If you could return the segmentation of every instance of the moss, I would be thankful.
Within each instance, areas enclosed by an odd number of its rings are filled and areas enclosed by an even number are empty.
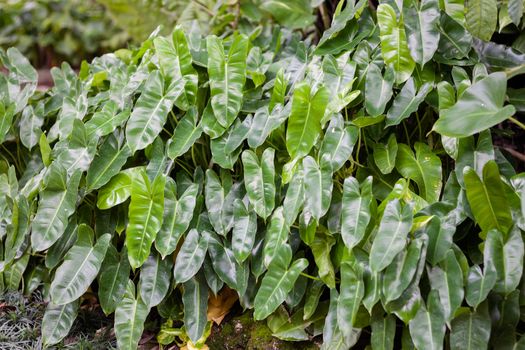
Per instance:
[[[303,349],[310,350],[318,349],[317,344],[310,342],[289,342],[283,341],[272,336],[271,330],[267,326],[265,321],[254,321],[252,313],[244,313],[214,328],[211,335],[208,339],[207,344],[210,350],[290,350]]]

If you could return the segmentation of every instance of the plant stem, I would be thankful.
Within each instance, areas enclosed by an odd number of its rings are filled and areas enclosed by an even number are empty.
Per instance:
[[[509,117],[509,120],[520,127],[521,128],[525,130],[525,124],[524,124],[518,120],[512,117]]]

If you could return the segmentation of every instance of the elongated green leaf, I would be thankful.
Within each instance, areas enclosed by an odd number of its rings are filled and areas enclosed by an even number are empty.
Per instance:
[[[289,183],[283,203],[284,215],[287,225],[290,226],[295,222],[298,215],[302,208],[304,201],[304,188],[303,175],[301,171],[297,171]]]
[[[237,199],[239,194],[240,188],[239,184],[236,184],[230,188],[225,188],[214,171],[210,169],[206,171],[205,201],[209,219],[215,231],[224,236],[233,226],[233,208],[235,199]]]
[[[77,190],[81,175],[81,172],[75,172],[67,182],[66,177],[66,170],[58,163],[53,163],[45,176],[44,181],[45,188],[40,194],[40,198],[37,212],[31,227],[31,242],[32,248],[36,251],[41,251],[50,247],[53,243],[57,241],[64,232],[68,223],[68,218],[74,213],[77,197]]]
[[[51,302],[47,305],[42,322],[42,338],[45,347],[59,343],[69,332],[78,313],[79,303],[78,299],[63,305],[56,305]]]
[[[172,159],[179,157],[185,153],[190,149],[197,139],[199,139],[202,133],[202,127],[196,123],[198,117],[196,108],[191,107],[184,117],[179,121],[169,144],[167,152],[168,156]]]
[[[344,244],[350,249],[357,245],[364,237],[366,230],[371,218],[370,205],[372,201],[372,178],[368,177],[360,186],[358,181],[354,177],[350,177],[344,180],[341,214],[341,234]]]
[[[244,168],[244,177],[246,190],[251,204],[253,205],[255,212],[265,220],[271,213],[275,205],[275,171],[274,160],[275,150],[271,148],[267,148],[264,152],[260,161],[254,152],[250,150],[243,151],[242,160]]]
[[[183,92],[175,103],[181,110],[187,110],[195,103],[198,86],[198,79],[196,70],[192,67],[192,59],[187,39],[181,27],[177,26],[174,30],[170,39],[160,37],[154,38],[154,44],[156,53],[159,59],[160,68],[164,76],[167,77],[171,84],[180,79],[184,80]]]
[[[411,179],[417,183],[420,196],[430,203],[438,201],[441,192],[442,180],[442,171],[440,158],[433,153],[429,146],[423,143],[416,142],[414,147],[416,152],[415,156],[408,146],[404,144],[399,144],[396,162],[396,168],[406,179]]]
[[[249,211],[241,200],[237,199],[234,204],[234,225],[232,233],[232,247],[233,253],[238,263],[241,264],[250,256],[254,245],[257,231],[257,216],[253,210]]]
[[[337,318],[338,326],[345,335],[350,331],[355,324],[358,310],[364,295],[364,285],[361,273],[354,268],[347,262],[343,262],[341,266],[341,281],[340,290],[341,290],[338,301],[337,312]]]
[[[410,334],[417,349],[430,349],[435,350],[443,348],[443,341],[445,333],[445,320],[441,308],[440,299],[437,292],[433,290],[429,294],[426,308],[423,304],[414,318],[409,323]]]
[[[450,338],[450,347],[454,350],[462,350],[487,349],[490,336],[491,321],[486,308],[481,307],[474,311],[466,310],[452,320]]]
[[[289,102],[284,108],[282,104],[277,104],[270,113],[267,106],[260,107],[255,113],[247,137],[249,146],[252,148],[256,148],[263,144],[273,130],[279,127],[287,118],[290,112],[291,105]]]
[[[124,296],[118,305],[115,312],[115,336],[116,334],[118,348],[123,349],[137,349],[139,341],[142,335],[144,328],[144,323],[149,312],[149,309],[145,303],[141,300],[140,295],[136,295],[134,282],[129,279]]]
[[[340,169],[351,156],[353,149],[358,137],[358,128],[353,126],[344,127],[344,121],[341,115],[339,114],[332,118],[324,137],[320,151],[323,156],[322,161],[328,161],[331,167],[333,172],[335,172]]]
[[[326,234],[317,233],[313,239],[308,243],[311,247],[315,262],[317,266],[318,270],[318,274],[322,281],[330,288],[335,288],[335,273],[330,254],[332,247],[335,243],[335,239],[331,236]]]
[[[405,205],[402,209],[401,203],[398,199],[394,199],[387,204],[376,236],[372,244],[370,255],[370,267],[373,272],[379,272],[388,266],[399,252],[405,247],[407,235],[412,225],[412,209],[410,205]]]
[[[163,258],[175,251],[180,238],[188,228],[193,217],[193,213],[196,205],[196,199],[199,188],[197,184],[191,184],[177,200],[176,195],[177,190],[175,183],[171,178],[167,178],[164,193],[164,211],[162,224],[155,240],[155,247],[161,254]]]
[[[203,263],[208,246],[208,241],[206,237],[200,235],[196,229],[191,229],[186,236],[180,250],[177,255],[174,271],[174,278],[177,283],[184,283],[197,274]]]
[[[127,142],[132,152],[143,149],[150,144],[151,144],[161,131],[166,121],[167,116],[173,105],[174,101],[174,96],[167,94],[164,87],[165,81],[159,71],[150,72],[143,91],[136,103],[126,126],[126,134]]]
[[[469,270],[467,282],[465,299],[469,305],[476,308],[480,304],[487,298],[489,292],[491,291],[495,284],[497,279],[497,273],[491,265],[485,267],[484,271],[481,270],[479,266],[475,265],[471,267],[470,266]]]
[[[207,317],[208,289],[206,284],[201,276],[196,276],[188,280],[184,285],[184,290],[182,299],[184,306],[184,324],[187,332],[192,342],[196,343],[202,337],[207,321]]]
[[[267,267],[270,264],[272,260],[276,258],[280,251],[282,245],[287,241],[289,233],[289,227],[287,224],[283,214],[284,208],[279,206],[274,212],[271,218],[269,226],[266,232],[265,242],[264,247],[264,262]]]
[[[92,237],[93,233],[89,227],[82,225],[79,228],[78,239],[75,244],[64,257],[64,261],[58,268],[51,286],[50,292],[53,303],[57,305],[61,305],[69,303],[77,299],[86,292],[90,285],[96,277],[100,269],[111,238],[109,233],[99,237],[93,246]]]
[[[23,110],[22,115],[20,122],[20,140],[24,146],[31,150],[34,146],[38,144],[40,138],[42,133],[41,127],[43,126],[44,120],[44,103],[39,103],[35,108],[28,106]]]
[[[421,256],[424,242],[420,239],[413,240],[408,248],[400,252],[393,261],[386,269],[383,276],[382,292],[385,298],[385,302],[393,301],[401,296],[404,291],[408,288],[414,277],[418,268],[418,264]]]
[[[515,112],[515,108],[511,105],[503,106],[505,98],[506,84],[507,78],[503,72],[493,73],[471,85],[461,95],[456,103],[450,108],[440,111],[440,117],[434,125],[433,130],[443,135],[453,137],[465,137],[485,130],[511,117]]]
[[[124,295],[128,281],[130,269],[129,262],[127,256],[127,252],[125,248],[119,254],[114,246],[110,244],[106,253],[106,256],[102,264],[99,279],[99,291],[98,289],[99,300],[103,311],[107,315],[115,311],[116,308]]]
[[[332,196],[333,181],[332,180],[332,169],[330,164],[324,160],[320,167],[313,157],[308,156],[303,159],[304,178],[305,198],[305,210],[311,214],[317,221],[323,216],[325,215],[329,208]]]
[[[208,251],[212,261],[213,269],[220,279],[226,283],[230,288],[235,289],[241,292],[243,288],[241,278],[244,271],[244,266],[237,264],[232,251],[221,242],[220,242],[216,236],[208,232],[205,232],[208,242]]]
[[[395,134],[391,134],[388,139],[387,144],[376,143],[373,147],[373,155],[374,161],[379,170],[384,174],[388,174],[394,169],[398,150],[398,146]]]
[[[365,106],[368,114],[374,117],[383,114],[387,104],[390,100],[392,96],[392,89],[394,81],[394,74],[393,70],[386,68],[384,76],[381,74],[381,70],[377,65],[372,63],[369,67],[366,74],[365,93]]]
[[[484,254],[486,255],[488,265],[487,268],[496,270],[497,280],[493,291],[507,295],[516,289],[522,276],[523,270],[524,243],[519,229],[514,228],[510,232],[507,240],[502,233],[497,230],[493,229],[488,232],[486,237]]]
[[[140,267],[146,260],[150,254],[150,248],[157,234],[161,227],[163,219],[165,178],[163,175],[159,176],[151,183],[144,171],[143,171],[132,178],[131,195],[131,200],[128,213],[129,221],[126,232],[126,242],[130,264],[134,268]]]
[[[23,276],[28,264],[30,256],[27,252],[26,254],[22,255],[18,260],[13,261],[6,267],[4,273],[3,271],[3,276],[5,284],[8,290],[15,291],[19,290],[19,286],[23,279]]]
[[[116,136],[110,135],[101,147],[99,152],[95,157],[92,164],[88,170],[86,180],[88,189],[98,189],[107,183],[121,170],[122,166],[126,163],[127,159],[131,154],[131,152],[127,144],[122,144],[122,139],[119,140]]]
[[[388,315],[384,316],[377,314],[373,315],[371,327],[372,329],[371,344],[374,349],[378,349],[389,350],[393,349],[394,345],[394,338],[396,330],[396,324],[395,319],[392,315]]]
[[[464,179],[466,187],[466,195],[476,222],[485,233],[494,228],[497,229],[505,235],[513,223],[509,205],[508,204],[500,177],[498,166],[495,161],[488,161],[483,168],[483,180],[480,179],[474,170],[469,167],[465,168],[464,173]]]
[[[453,318],[456,311],[461,305],[464,296],[463,279],[463,273],[453,251],[449,250],[446,255],[446,259],[441,263],[441,267],[435,267],[427,273],[433,290],[438,292],[445,320],[448,322]]]
[[[492,0],[472,0],[467,3],[465,18],[467,27],[474,36],[486,41],[490,40],[496,28],[497,22],[497,2]]]
[[[241,108],[243,97],[243,88],[246,78],[246,64],[248,45],[248,39],[242,35],[237,35],[233,40],[227,54],[225,53],[222,42],[219,38],[213,36],[207,37],[208,63],[208,70],[211,93],[211,104],[215,117],[221,126],[226,128],[230,126],[237,116]]]
[[[255,298],[254,305],[255,308],[254,317],[257,321],[265,318],[271,314],[285,299],[288,293],[292,290],[293,286],[299,275],[308,265],[308,261],[303,258],[296,260],[290,265],[292,258],[292,253],[290,248],[287,244],[283,244],[269,266],[268,271],[263,278],[261,286]]]
[[[309,153],[321,131],[321,119],[323,118],[329,98],[329,93],[326,88],[321,87],[313,94],[311,87],[308,83],[302,82],[295,87],[293,95],[292,108],[288,123],[286,137],[286,146],[291,158],[296,159],[303,157]]]
[[[130,197],[132,188],[131,189],[133,177],[140,174],[142,168],[131,168],[120,172],[116,175],[105,185],[98,191],[97,206],[100,209],[108,209],[124,202]]]
[[[408,45],[413,60],[423,66],[431,60],[438,47],[440,35],[438,30],[438,26],[440,15],[438,1],[434,0],[423,0],[418,8],[417,6],[408,6],[403,8],[403,17],[405,22],[405,26],[408,38]]]
[[[388,111],[386,118],[386,126],[397,125],[407,118],[418,109],[419,105],[423,102],[425,98],[432,89],[432,86],[429,82],[420,87],[416,94],[415,82],[413,78],[409,78],[399,93],[394,100],[392,106]]]
[[[472,43],[472,35],[465,29],[463,25],[457,22],[457,20],[452,18],[446,14],[442,13],[438,28],[440,32],[440,39],[438,49],[439,54],[443,56],[446,59],[460,59],[468,56]],[[460,14],[463,18],[463,13]]]
[[[169,290],[173,265],[172,259],[168,258],[162,259],[160,254],[154,253],[148,257],[148,258],[141,268],[141,273],[138,288],[141,300],[150,308],[158,305],[164,298]]]
[[[114,129],[120,126],[129,118],[130,114],[130,109],[124,109],[123,111],[119,112],[118,104],[114,101],[108,101],[108,103],[104,104],[101,110],[94,113],[90,120],[86,122],[86,126],[87,132],[89,137],[95,136],[99,136],[99,137],[107,135],[114,131]]]
[[[385,3],[377,7],[377,20],[380,32],[381,48],[383,58],[386,64],[393,67],[396,76],[395,81],[399,84],[406,81],[410,76],[414,70],[415,64],[410,54],[405,31],[402,21],[398,21],[394,9],[389,5]]]

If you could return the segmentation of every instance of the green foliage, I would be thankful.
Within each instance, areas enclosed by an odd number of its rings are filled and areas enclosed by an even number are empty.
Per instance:
[[[521,346],[523,330],[519,308],[523,301],[525,178],[500,149],[493,147],[492,136],[503,146],[523,110],[518,90],[507,88],[523,75],[524,56],[502,45],[478,40],[489,28],[465,17],[462,4],[429,0],[419,3],[382,2],[376,10],[363,2],[337,6],[332,27],[317,45],[284,28],[254,29],[241,20],[236,29],[203,36],[181,24],[167,37],[155,32],[138,48],[100,56],[76,75],[67,65],[53,70],[54,88],[36,92],[36,72],[16,48],[0,54],[6,73],[0,76],[0,290],[41,288],[49,302],[43,324],[45,344],[54,345],[66,336],[87,295],[96,295],[105,314],[114,314],[115,332],[120,349],[136,349],[151,314],[164,319],[158,341],[202,348],[212,329],[208,317],[217,299],[227,292],[258,320],[265,320],[275,336],[288,341],[302,341],[322,334],[324,349],[348,349],[369,334],[372,347],[392,348],[401,343],[421,349],[488,347],[504,339],[510,348]],[[290,1],[287,18],[276,11],[288,2],[270,1],[250,12],[266,11],[291,28],[312,23],[302,1]],[[523,18],[509,13],[508,32]],[[240,2],[240,11],[250,11],[246,2]],[[487,1],[468,5],[485,8]],[[520,5],[509,1],[509,10]]]

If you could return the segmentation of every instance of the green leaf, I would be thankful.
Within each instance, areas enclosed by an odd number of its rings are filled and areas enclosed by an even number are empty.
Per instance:
[[[75,300],[71,302],[63,305],[56,305],[51,302],[47,305],[42,322],[42,337],[44,345],[45,346],[55,345],[65,338],[69,332],[78,313],[79,304],[79,300]]]
[[[159,59],[159,65],[164,77],[168,77],[171,84],[180,79],[184,80],[184,85],[183,92],[175,103],[181,110],[188,110],[191,106],[195,104],[198,87],[198,78],[196,70],[192,67],[192,59],[187,39],[181,27],[176,26],[172,34],[171,40],[166,38],[158,37],[154,39],[154,44],[156,53]]]
[[[409,146],[403,144],[399,144],[396,162],[396,168],[405,178],[414,180],[418,186],[420,196],[430,203],[433,203],[439,200],[442,184],[442,176],[441,161],[439,157],[433,153],[429,146],[420,142],[416,142],[414,147],[416,152],[415,158]]]
[[[324,290],[324,286],[325,286],[323,282],[318,280],[312,280],[311,283],[307,289],[305,298],[304,311],[303,319],[309,319],[314,313],[319,303],[319,300]]]
[[[250,148],[256,148],[262,145],[266,140],[272,131],[279,127],[286,119],[290,112],[291,105],[289,102],[284,108],[281,104],[277,104],[270,113],[267,106],[263,106],[256,111],[251,124],[247,137]]]
[[[327,161],[330,165],[334,173],[339,170],[351,156],[355,144],[358,138],[358,128],[350,125],[345,127],[343,118],[339,113],[334,117],[332,117],[323,139],[320,152],[323,156],[322,161]]]
[[[204,332],[207,322],[208,287],[201,276],[198,275],[193,277],[184,284],[184,289],[182,297],[184,308],[184,325],[189,336],[192,342],[195,343],[201,338]]]
[[[440,37],[438,49],[439,54],[443,56],[444,59],[461,59],[468,56],[472,45],[472,37],[468,31],[464,27],[464,26],[446,14],[442,13],[438,28],[440,32]],[[462,12],[460,16],[463,16]]]
[[[204,235],[201,237],[196,229],[191,229],[186,236],[184,241],[177,255],[174,272],[175,283],[185,283],[198,273],[204,261],[208,247],[208,241]]]
[[[257,230],[257,216],[255,212],[247,208],[241,200],[237,199],[234,204],[234,224],[232,234],[232,248],[235,258],[239,264],[242,264],[251,254],[255,241]]]
[[[395,134],[393,132],[388,139],[387,144],[375,143],[373,147],[373,156],[374,162],[378,168],[383,174],[387,174],[391,173],[395,166],[398,149],[398,146]]]
[[[357,313],[364,295],[364,285],[361,273],[354,268],[347,262],[343,262],[341,266],[341,277],[340,292],[337,309],[337,320],[339,328],[345,335],[355,326]]]
[[[295,260],[290,266],[292,259],[292,253],[290,247],[286,244],[282,244],[268,268],[268,270],[263,279],[255,298],[254,305],[255,309],[254,314],[254,319],[259,320],[264,319],[274,312],[277,308],[285,299],[288,294],[292,289],[299,275],[308,265],[308,261],[303,258]]]
[[[494,270],[493,266],[485,266],[483,273],[479,266],[475,265],[469,268],[466,291],[465,299],[469,305],[475,308],[480,304],[487,298],[488,294],[492,289],[496,283],[497,277],[496,271]]]
[[[150,310],[145,303],[141,300],[140,295],[136,296],[134,283],[129,279],[124,296],[118,305],[115,312],[115,320],[114,327],[118,348],[123,349],[137,349],[139,341],[144,331],[144,324]]]
[[[6,267],[3,273],[5,281],[6,287],[7,285],[8,290],[15,291],[19,289],[20,282],[23,282],[23,276],[28,264],[30,256],[27,252],[18,259],[12,262]]]
[[[350,249],[359,244],[364,237],[371,218],[371,212],[370,207],[372,200],[372,177],[368,177],[360,186],[358,181],[354,177],[350,177],[344,180],[341,214],[341,234],[344,244]]]
[[[129,108],[127,108],[120,112],[118,105],[115,101],[109,101],[103,105],[102,109],[94,113],[90,120],[86,122],[86,129],[89,137],[97,136],[100,137],[110,134],[118,127],[122,125],[129,117],[131,112]]]
[[[173,263],[172,259],[168,257],[164,259],[161,258],[160,254],[152,253],[141,268],[140,278],[138,288],[141,300],[150,308],[158,305],[164,298],[167,295],[170,285]]]
[[[453,106],[447,109],[440,111],[440,117],[434,125],[433,130],[443,135],[453,137],[464,137],[478,133],[502,122],[515,114],[515,108],[511,105],[503,106],[506,91],[507,79],[504,72],[491,73],[486,77],[476,82],[466,89]]]
[[[416,348],[421,349],[433,349],[431,350],[443,349],[443,342],[445,334],[445,319],[441,308],[440,299],[436,291],[434,290],[429,293],[426,307],[422,305],[414,318],[409,323],[410,334]]]
[[[143,168],[131,168],[120,172],[116,175],[105,185],[98,191],[97,206],[100,209],[108,209],[124,202],[130,197],[131,193],[132,180],[134,176],[139,175]]]
[[[159,176],[151,183],[145,172],[141,171],[137,176],[133,177],[131,188],[131,200],[128,213],[129,221],[126,231],[126,242],[130,264],[134,268],[140,267],[146,260],[150,254],[151,246],[157,234],[161,227],[163,219],[165,178],[163,175]]]
[[[4,141],[5,137],[9,131],[10,128],[12,124],[14,115],[15,115],[15,104],[9,104],[6,106],[4,102],[0,101],[0,144]]]
[[[502,233],[495,229],[491,229],[487,234],[484,254],[487,258],[487,262],[490,266],[486,267],[496,271],[497,279],[496,283],[493,289],[496,292],[508,295],[518,287],[522,276],[523,268],[524,245],[520,230],[515,228],[510,231],[507,240]]]
[[[99,285],[98,294],[101,307],[105,314],[108,315],[115,311],[116,307],[120,302],[125,292],[129,277],[130,267],[127,256],[127,252],[124,247],[120,254],[119,254],[114,246],[110,244],[106,253],[106,256],[102,264],[99,276]]]
[[[315,18],[312,14],[312,7],[309,0],[292,0],[288,1],[280,0],[270,0],[264,2],[260,5],[262,9],[270,13],[277,21],[280,24],[291,29],[303,28],[308,26],[313,23]]]
[[[242,287],[240,278],[244,270],[243,265],[237,265],[232,251],[222,243],[212,233],[206,232],[208,243],[208,251],[213,265],[213,269],[220,279],[226,283],[229,287],[238,291],[238,293],[243,294],[241,286]]]
[[[384,77],[382,76],[380,68],[376,64],[372,63],[369,67],[366,74],[365,93],[365,108],[369,115],[373,117],[378,116],[384,113],[387,104],[390,100],[392,96],[392,89],[394,81],[394,73],[392,69],[386,68]]]
[[[285,220],[288,226],[290,226],[295,222],[298,215],[302,208],[304,201],[304,186],[302,172],[297,172],[292,178],[288,185],[285,197],[283,201],[284,214]]]
[[[307,82],[297,84],[294,90],[292,102],[292,108],[288,123],[286,137],[286,147],[291,158],[296,159],[303,157],[309,153],[321,131],[321,121],[324,115],[329,99],[329,91],[322,85],[313,95],[311,87]]]
[[[168,94],[165,90],[165,82],[163,77],[159,71],[152,71],[149,75],[144,87],[143,91],[135,105],[126,126],[126,140],[133,154],[151,144],[161,131],[167,119],[167,115],[172,108],[174,101],[174,96]]]
[[[483,180],[481,180],[472,168],[466,167],[464,171],[464,180],[466,188],[466,195],[476,222],[485,233],[493,229],[497,229],[505,235],[513,223],[509,205],[507,200],[505,194],[499,171],[496,162],[491,160],[484,165],[483,170]]]
[[[402,209],[401,203],[398,199],[394,199],[387,204],[382,218],[379,227],[377,234],[373,241],[370,253],[370,267],[373,272],[378,272],[383,270],[390,264],[398,253],[403,250],[406,244],[406,239],[412,225],[412,207],[406,204]]]
[[[198,184],[190,184],[178,200],[176,197],[177,191],[175,182],[169,176],[166,180],[164,192],[164,208],[162,224],[155,240],[155,246],[163,258],[175,251],[180,238],[188,228],[193,217],[194,210],[196,205],[196,200],[199,189]]]
[[[302,163],[304,171],[305,203],[305,210],[313,216],[317,221],[326,214],[329,208],[332,196],[333,181],[332,178],[332,168],[328,162],[323,161],[320,167],[312,156],[308,156],[304,158]]]
[[[497,2],[493,0],[471,0],[467,2],[465,18],[466,20],[466,25],[470,32],[476,37],[483,40],[488,41],[490,40],[496,28],[498,18],[497,15]]]
[[[416,274],[421,256],[424,243],[424,241],[420,239],[416,239],[410,243],[407,249],[399,252],[391,264],[385,269],[383,276],[382,292],[384,296],[385,303],[392,301],[400,297],[409,286]]]
[[[415,62],[423,66],[431,60],[438,47],[440,35],[438,29],[438,25],[440,17],[440,12],[437,0],[423,0],[419,6],[408,6],[403,8],[403,17],[405,21],[405,26],[408,38],[408,45],[411,55]]]
[[[215,172],[209,168],[206,172],[205,201],[207,210],[210,221],[215,231],[221,235],[225,235],[233,226],[233,208],[234,202],[237,197],[240,186],[237,184],[229,188],[224,188]]]
[[[34,108],[30,106],[26,106],[23,111],[20,121],[20,140],[24,146],[30,150],[36,145],[37,145],[41,136],[42,132],[41,128],[42,128],[44,121],[44,103],[40,103]]]
[[[187,152],[200,137],[202,133],[202,127],[197,123],[198,119],[198,116],[196,108],[192,107],[178,123],[173,135],[167,146],[167,154],[169,158],[174,159],[181,156]]]
[[[77,198],[77,190],[81,175],[78,171],[73,174],[69,180],[66,180],[66,170],[59,163],[55,162],[48,169],[44,179],[44,190],[40,192],[39,197],[40,197],[37,212],[32,222],[31,229],[31,246],[36,251],[41,251],[50,247],[53,243],[57,241],[64,232],[68,223],[68,219],[73,213],[75,209]]]
[[[394,348],[394,339],[396,331],[396,320],[394,316],[390,315],[383,316],[376,313],[372,318],[371,328],[372,328],[371,342],[372,348],[377,349],[390,350]]]
[[[446,255],[446,259],[441,262],[440,267],[435,267],[428,271],[428,275],[432,289],[438,292],[444,317],[448,323],[454,316],[456,311],[462,304],[464,295],[463,280],[463,272],[459,264],[453,251],[449,250]]]
[[[428,94],[432,90],[432,86],[430,83],[426,83],[421,86],[416,94],[415,82],[413,78],[409,78],[399,93],[395,98],[393,103],[386,116],[386,126],[391,126],[400,124],[405,119],[409,117],[413,113],[417,111],[419,106],[424,100]]]
[[[377,21],[380,31],[381,49],[383,58],[386,64],[393,67],[396,76],[395,80],[397,84],[405,82],[411,75],[415,67],[415,64],[410,54],[404,26],[402,21],[398,21],[396,17],[396,13],[390,5],[385,3],[379,5],[377,9]]]
[[[267,148],[263,153],[260,162],[257,156],[253,151],[249,150],[244,151],[242,155],[242,159],[244,171],[244,180],[246,189],[250,202],[253,206],[256,213],[265,220],[271,213],[275,205],[275,171],[274,160],[275,150],[271,148]]]
[[[284,208],[279,206],[274,212],[271,218],[270,222],[269,227],[266,232],[264,248],[264,262],[267,267],[277,256],[281,252],[281,248],[288,239],[289,231],[289,227],[287,224],[283,214]]]
[[[330,255],[332,247],[335,243],[335,239],[331,236],[326,234],[317,233],[311,243],[309,243],[314,257],[315,262],[318,268],[318,275],[329,288],[335,288],[335,273],[333,265],[331,261],[331,255]]]
[[[450,341],[450,346],[452,350],[462,350],[483,349],[487,349],[490,336],[491,324],[491,320],[488,314],[486,307],[479,307],[476,311],[466,310],[453,319],[451,324]]]
[[[127,144],[123,144],[123,140],[115,135],[110,135],[102,145],[98,153],[95,157],[87,173],[86,179],[88,190],[98,189],[110,181],[121,169],[126,162],[129,156],[131,156],[131,152]]]
[[[208,64],[209,81],[211,92],[211,105],[215,116],[220,125],[226,128],[230,126],[236,118],[242,106],[243,94],[243,89],[246,78],[246,64],[248,45],[248,39],[242,35],[238,35],[234,37],[227,55],[222,44],[222,40],[214,36],[207,37]]]
[[[82,224],[79,228],[77,241],[73,247],[67,253],[62,264],[57,269],[51,285],[50,292],[51,298],[54,304],[61,305],[69,303],[77,299],[85,293],[96,277],[100,269],[111,238],[111,234],[105,234],[97,239],[96,243],[93,246],[93,233],[91,229]]]

